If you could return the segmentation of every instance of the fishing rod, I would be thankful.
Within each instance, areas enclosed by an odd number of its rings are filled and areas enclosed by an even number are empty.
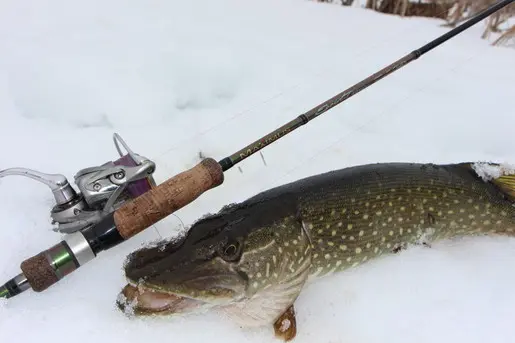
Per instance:
[[[0,297],[10,298],[30,289],[36,292],[42,292],[97,256],[101,252],[109,249],[131,238],[176,211],[194,201],[205,192],[222,184],[224,180],[224,172],[245,159],[373,84],[447,41],[515,0],[502,0],[482,11],[455,28],[394,62],[347,89],[231,155],[218,161],[211,158],[204,159],[194,167],[178,174],[156,186],[154,179],[155,163],[148,159],[133,152],[117,133],[113,138],[120,157],[118,160],[105,163],[99,166],[82,169],[73,178],[80,192],[74,189],[62,174],[46,174],[24,168],[12,168],[0,172],[0,177],[11,175],[22,175],[39,181],[51,187],[56,203],[51,212],[53,222],[59,224],[55,230],[66,234],[62,241],[46,250],[23,261],[19,266],[22,272],[0,287]],[[123,145],[127,153],[123,154],[118,143]]]

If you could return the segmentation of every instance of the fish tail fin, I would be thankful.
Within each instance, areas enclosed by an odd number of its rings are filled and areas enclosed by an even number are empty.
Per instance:
[[[512,203],[512,206],[515,202],[515,173],[508,174],[508,173],[493,178],[490,182],[499,189],[501,193],[505,195],[506,199]],[[515,227],[513,221],[514,217],[512,211],[510,215],[511,221],[507,221],[512,225],[507,225],[497,232],[496,233],[502,236],[515,237]]]
[[[494,184],[502,191],[508,195],[512,198],[515,199],[515,174],[510,174],[512,175],[503,175],[496,178],[491,181]]]
[[[473,231],[481,234],[485,233],[511,237],[515,237],[515,211],[512,206],[515,206],[515,165],[486,162],[464,162],[453,165],[459,173],[463,173],[469,177],[472,176],[476,182],[484,182],[487,186],[489,195],[490,193],[496,202],[501,201],[500,206],[503,213],[502,216],[507,216],[506,221],[502,220],[499,227],[489,227],[479,226]],[[494,221],[498,221],[498,218]]]

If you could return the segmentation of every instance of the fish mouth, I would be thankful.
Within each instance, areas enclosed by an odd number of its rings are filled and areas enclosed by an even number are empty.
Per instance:
[[[117,299],[116,304],[121,311],[128,315],[136,315],[140,316],[149,315],[168,315],[188,313],[206,307],[207,303],[204,301],[182,295],[161,291],[146,287],[140,284],[136,286],[129,282],[119,294]]]
[[[116,303],[119,309],[127,315],[136,315],[140,316],[157,314],[164,315],[181,315],[208,309],[218,306],[223,306],[238,300],[244,296],[245,285],[240,283],[227,282],[236,280],[234,275],[220,275],[216,276],[202,276],[181,283],[175,286],[149,283],[143,281],[136,283],[129,279],[128,282],[118,295]]]

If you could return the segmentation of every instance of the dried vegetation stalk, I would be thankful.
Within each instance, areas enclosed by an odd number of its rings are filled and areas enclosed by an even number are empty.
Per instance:
[[[489,6],[494,4],[497,0],[391,0],[367,0],[365,7],[378,12],[386,14],[398,15],[404,17],[416,16],[436,18],[445,20],[444,26],[453,27],[475,15]],[[515,3],[505,7],[489,17],[486,21],[485,29],[480,37],[487,40],[492,33],[500,36],[493,41],[492,45],[508,45],[512,43],[515,45]],[[314,1],[326,3],[336,3],[346,6],[351,6],[355,0],[314,0]]]

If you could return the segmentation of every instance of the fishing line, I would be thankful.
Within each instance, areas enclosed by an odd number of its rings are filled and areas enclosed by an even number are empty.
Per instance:
[[[276,178],[274,178],[272,182],[266,182],[266,185],[261,187],[258,192],[264,191],[270,188],[270,184],[275,183],[283,179],[301,167],[322,154],[335,147],[336,145],[341,144],[358,132],[372,123],[378,120],[384,116],[384,114],[391,113],[394,108],[398,107],[409,99],[418,94],[437,82],[442,79],[448,78],[458,70],[463,68],[473,60],[487,53],[490,47],[480,46],[470,55],[455,63],[450,67],[445,69],[437,68],[440,72],[439,76],[433,78],[414,90],[412,90],[395,102],[389,105],[384,107],[382,111],[375,115],[371,115],[368,120],[364,122],[352,130],[347,134],[326,146],[316,151],[287,171]],[[256,172],[257,176],[254,174],[242,181],[236,183],[234,187],[237,188],[241,188],[241,185],[250,184],[249,180],[258,176],[260,171]]]
[[[179,220],[180,224],[173,227],[166,227],[166,232],[170,231],[171,233],[175,228],[179,228],[180,229],[176,230],[178,235],[181,235],[186,227],[186,226],[183,221],[179,216],[175,214],[170,214],[175,217]],[[154,223],[152,226],[155,230],[160,240],[163,240],[164,238],[162,234],[161,233],[159,227],[158,229]],[[165,236],[169,236],[167,233]]]
[[[217,123],[198,133],[182,140],[163,152],[151,157],[156,160],[176,149],[182,147],[189,141],[201,138],[210,132],[229,123],[238,118],[247,114],[255,111],[274,100],[279,98],[290,92],[294,89],[302,87],[306,85],[311,88],[316,87],[311,80],[307,82],[298,82],[284,88],[274,95],[249,107],[218,123]],[[365,55],[370,55],[370,51],[376,51],[378,47],[388,44],[401,35],[404,37],[417,34],[421,30],[421,26],[427,24],[420,21],[420,17],[415,16],[411,17],[404,17],[396,16],[402,18],[408,18],[414,22],[405,27],[389,34],[387,39],[381,39],[381,42],[373,45],[361,50],[356,54],[352,54],[352,60],[356,60],[362,66],[357,70],[362,72],[364,68],[359,61],[358,57]],[[334,69],[325,68],[313,75],[312,80],[319,79],[329,73],[334,74]],[[386,14],[370,9],[359,7],[358,9],[370,11],[379,18],[383,17]],[[437,17],[446,12],[447,10],[437,11]],[[329,41],[324,45],[328,47],[333,45],[333,41]]]
[[[411,92],[395,103],[387,107],[376,115],[371,116],[370,120],[365,122],[344,136],[327,146],[319,150],[312,154],[307,158],[303,160],[277,178],[272,181],[275,182],[281,180],[312,160],[317,157],[338,145],[343,143],[350,137],[370,124],[380,119],[386,113],[391,113],[391,110],[397,107],[402,103],[403,103],[410,98],[424,90],[429,86],[444,78],[449,77],[449,74],[452,74],[469,63],[474,59],[486,53],[488,48],[477,48],[477,52],[456,63],[453,67],[445,70],[444,73],[428,82],[422,86]],[[269,188],[269,186],[263,186],[259,192],[263,191]]]
[[[151,225],[160,240],[163,240],[163,236],[160,231],[160,230],[156,225],[157,223]],[[177,214],[173,213],[170,215],[175,217],[179,220],[180,224],[179,227],[182,225],[181,231],[186,228],[186,227],[183,221]],[[169,175],[172,174],[168,167],[164,163],[160,165],[161,169],[165,169],[165,174]],[[175,229],[177,226],[170,228],[168,226],[166,232],[170,231],[168,230],[169,228],[172,232],[174,227]],[[179,232],[180,235],[183,232]]]

